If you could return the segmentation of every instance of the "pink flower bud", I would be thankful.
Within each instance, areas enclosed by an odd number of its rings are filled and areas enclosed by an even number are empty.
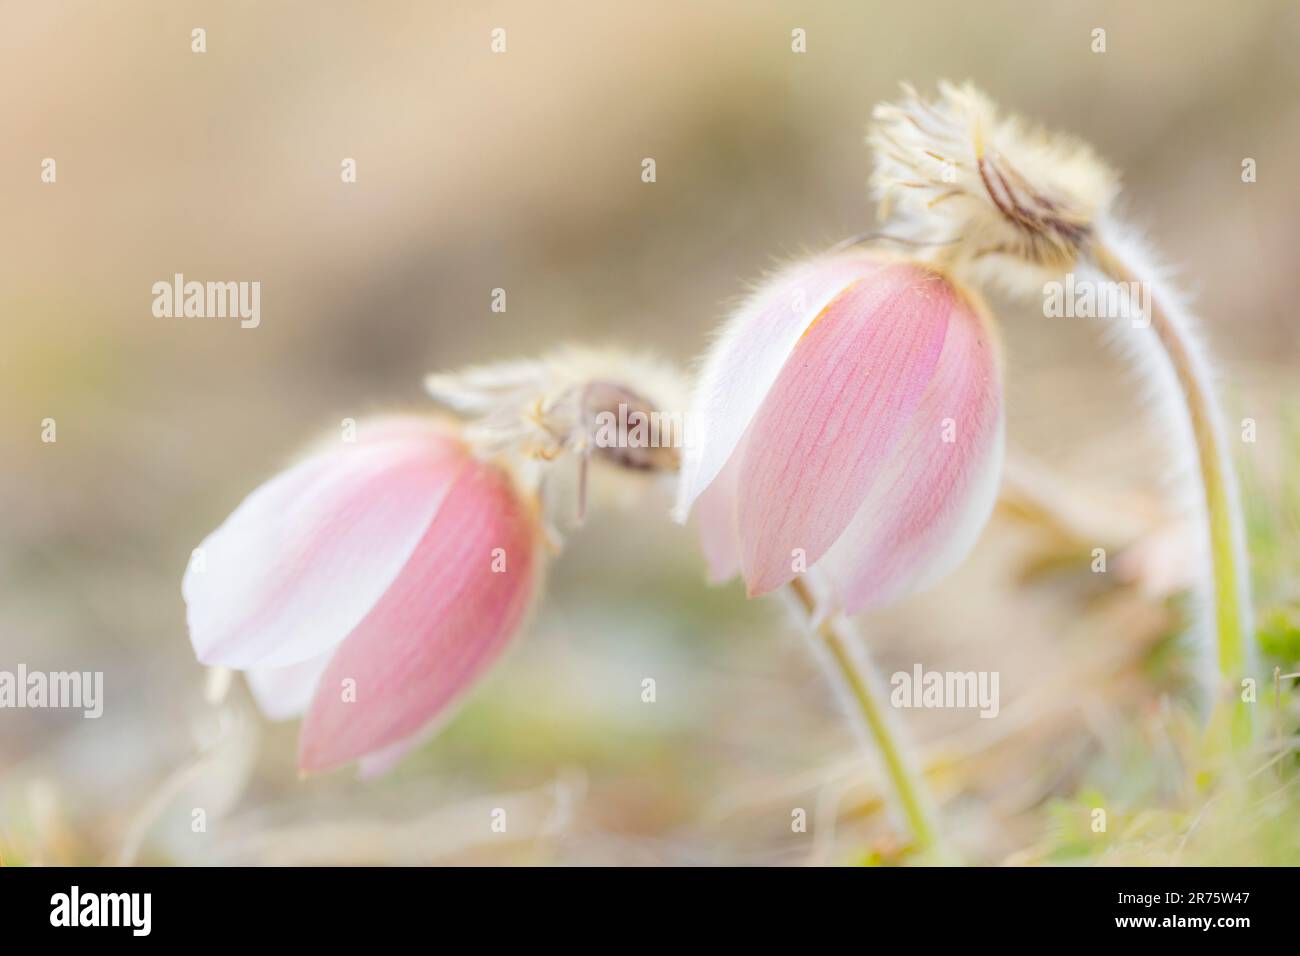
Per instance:
[[[435,718],[441,718],[498,657],[521,622],[533,594],[539,531],[534,512],[503,470],[474,458],[449,427],[435,420],[399,418],[360,423],[356,439],[316,453],[256,489],[196,551],[183,581],[191,641],[201,662],[248,670],[249,683],[261,707],[272,719],[306,714],[298,757],[303,770],[326,770],[362,758],[362,772],[386,765]]]
[[[680,521],[698,504],[703,549],[715,581],[741,573],[752,596],[773,590],[816,564],[847,611],[854,612],[886,603],[935,582],[965,557],[991,512],[1002,464],[1003,430],[998,343],[984,308],[945,277],[920,265],[857,250],[800,264],[773,278],[730,321],[704,363],[692,411],[697,437],[685,453],[677,512]]]

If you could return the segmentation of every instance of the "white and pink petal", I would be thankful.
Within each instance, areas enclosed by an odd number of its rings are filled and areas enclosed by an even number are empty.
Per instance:
[[[285,720],[300,717],[306,712],[320,678],[335,650],[331,648],[324,653],[297,663],[280,667],[256,668],[245,672],[245,677],[255,701],[264,715],[271,720]]]
[[[392,419],[361,426],[355,443],[341,442],[298,463],[252,492],[195,551],[182,583],[191,640],[200,662],[237,668],[279,668],[314,658],[336,646],[365,618],[411,557],[468,455],[442,424],[432,420]]]
[[[858,251],[801,262],[778,273],[750,298],[724,326],[718,340],[712,345],[699,375],[692,404],[692,441],[684,451],[675,517],[684,523],[695,501],[712,484],[732,456],[763,401],[802,336],[830,302],[852,282],[873,276],[888,260]]]

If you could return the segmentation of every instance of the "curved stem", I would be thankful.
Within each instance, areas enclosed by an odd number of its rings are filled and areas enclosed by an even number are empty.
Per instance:
[[[931,799],[923,781],[900,742],[901,735],[888,714],[883,685],[860,643],[842,618],[825,619],[816,627],[816,636],[829,652],[824,659],[834,667],[828,669],[830,679],[844,690],[853,707],[859,731],[872,743],[891,785],[896,802],[911,830],[917,850],[931,851],[944,862],[953,859],[942,844]],[[815,617],[816,601],[805,583],[796,577],[788,588],[811,621]]]
[[[1244,549],[1244,520],[1209,371],[1188,332],[1153,294],[1149,298],[1149,322],[1173,370],[1192,427],[1208,523],[1208,535],[1213,574],[1218,673],[1221,685],[1216,695],[1210,722],[1211,737],[1226,734],[1238,747],[1249,743],[1253,731],[1251,707],[1242,701],[1239,689],[1252,660],[1250,588]],[[1138,283],[1150,290],[1154,284],[1149,278],[1139,275],[1111,250],[1099,244],[1092,248],[1093,259],[1102,273],[1114,282]]]

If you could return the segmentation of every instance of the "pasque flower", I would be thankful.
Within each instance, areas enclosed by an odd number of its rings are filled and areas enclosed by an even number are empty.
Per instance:
[[[360,759],[362,773],[382,771],[449,710],[499,657],[527,613],[538,574],[539,525],[534,505],[501,467],[475,458],[450,424],[434,418],[398,417],[359,422],[355,440],[319,450],[255,490],[195,552],[183,582],[191,641],[200,662],[244,670],[258,703],[272,719],[305,714],[298,759],[303,770],[318,772]]]
[[[883,604],[936,581],[966,555],[990,513],[1000,474],[1003,446],[999,343],[983,304],[931,267],[861,249],[816,258],[787,269],[767,282],[729,321],[703,363],[692,410],[697,439],[686,451],[677,507],[679,521],[697,507],[703,548],[715,580],[742,574],[751,595],[772,591],[816,563],[841,605],[851,613]]]
[[[561,510],[546,484],[556,464],[577,459],[581,515],[589,459],[633,473],[676,471],[677,453],[673,447],[600,447],[592,432],[601,417],[619,409],[645,414],[660,406],[644,396],[647,385],[660,397],[678,390],[674,371],[656,359],[611,350],[564,348],[535,360],[510,361],[431,375],[426,383],[433,398],[458,418],[404,416],[361,421],[352,440],[321,448],[253,492],[195,552],[183,582],[192,645],[201,662],[244,671],[259,706],[273,720],[305,715],[298,759],[303,770],[324,770],[359,759],[363,776],[381,772],[436,729],[497,659],[518,630],[537,589],[542,546],[558,551]]]
[[[1201,668],[1203,685],[1221,713],[1230,714],[1236,740],[1249,740],[1253,709],[1240,699],[1241,680],[1254,668],[1254,629],[1244,520],[1229,446],[1227,418],[1219,402],[1212,359],[1186,301],[1138,233],[1116,215],[1119,178],[1085,143],[1005,114],[973,86],[940,84],[938,98],[925,99],[906,86],[900,102],[878,105],[869,137],[876,159],[872,181],[884,230],[964,280],[1030,297],[1043,297],[1047,285],[1072,272],[1077,285],[1141,290],[1141,294],[1126,293],[1128,312],[1140,311],[1140,321],[1110,328],[1106,340],[1133,362],[1162,421],[1176,469],[1189,479],[1181,485],[1203,529],[1197,562],[1203,566],[1200,604],[1212,609],[1216,642],[1206,642]]]

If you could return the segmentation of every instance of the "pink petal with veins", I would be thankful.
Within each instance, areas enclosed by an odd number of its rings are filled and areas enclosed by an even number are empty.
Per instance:
[[[1003,455],[1004,420],[1000,387],[999,348],[989,320],[958,300],[951,314],[940,360],[921,403],[891,451],[887,470],[879,476],[847,529],[818,566],[825,571],[844,609],[852,613],[881,606],[927,587],[949,573],[968,555],[993,509],[1000,480]]]
[[[843,533],[872,486],[889,465],[891,453],[917,409],[938,364],[956,294],[941,277],[910,264],[893,263],[850,285],[823,310],[801,339],[750,424],[738,481],[737,519],[742,570],[750,595],[765,593],[791,580],[796,575],[796,548],[810,568]]]
[[[733,454],[767,394],[802,336],[828,303],[854,280],[869,278],[885,266],[889,261],[873,254],[856,251],[797,264],[776,275],[728,321],[701,370],[692,406],[693,441],[684,451],[675,517],[684,523],[696,499],[713,483]]]
[[[522,505],[508,477],[495,467],[474,462],[461,473],[404,568],[382,598],[339,647],[319,683],[303,727],[299,751],[300,767],[310,771],[329,769],[400,743],[446,713],[498,658],[523,619],[534,589],[535,548],[539,538],[534,515]],[[504,556],[504,571],[493,569]]]

